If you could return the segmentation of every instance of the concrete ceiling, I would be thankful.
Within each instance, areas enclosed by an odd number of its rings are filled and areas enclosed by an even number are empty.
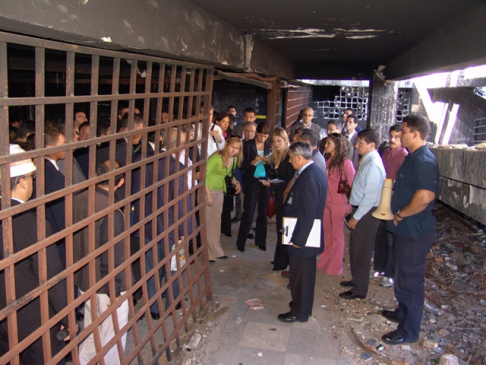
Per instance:
[[[134,52],[210,65],[225,71],[253,73],[264,76],[274,76],[284,79],[371,79],[379,65],[386,65],[384,73],[387,80],[403,79],[440,71],[449,71],[486,63],[486,2],[482,0],[115,0],[92,1],[83,0],[0,0],[0,31],[9,32],[93,47]],[[0,33],[0,40],[11,37]]]
[[[388,65],[431,37],[440,35],[463,16],[467,22],[480,4],[484,4],[483,0],[390,0],[386,1],[380,0],[251,0],[189,0],[194,4],[218,18],[227,22],[240,31],[252,37],[295,63],[297,74],[306,75],[305,69],[310,70],[331,66],[343,68],[343,76],[347,73],[359,78],[359,73],[381,65]],[[476,60],[470,60],[472,64],[477,64]],[[471,39],[471,47],[475,42]]]

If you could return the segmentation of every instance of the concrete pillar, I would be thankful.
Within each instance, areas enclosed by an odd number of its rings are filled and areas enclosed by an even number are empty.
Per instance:
[[[370,105],[369,107],[370,113],[368,126],[376,130],[380,133],[381,138],[387,140],[388,136],[389,127],[396,124],[397,94],[398,96],[398,82],[388,81],[384,82],[375,76],[374,77],[371,83],[370,92]]]

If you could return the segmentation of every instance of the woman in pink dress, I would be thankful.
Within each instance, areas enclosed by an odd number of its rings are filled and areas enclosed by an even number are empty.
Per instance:
[[[323,220],[324,234],[324,250],[320,258],[317,268],[324,271],[327,275],[341,275],[343,272],[343,261],[345,244],[344,235],[344,219],[349,209],[348,197],[344,194],[338,193],[338,186],[340,180],[346,179],[351,187],[356,173],[352,163],[347,157],[347,142],[343,135],[336,133],[332,133],[327,138],[325,145],[326,166],[327,165],[326,173],[328,181],[328,190]]]

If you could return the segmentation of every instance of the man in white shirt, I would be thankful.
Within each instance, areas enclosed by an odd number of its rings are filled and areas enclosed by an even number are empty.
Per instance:
[[[353,209],[347,224],[351,231],[350,238],[350,260],[352,280],[341,282],[341,286],[351,287],[351,290],[341,293],[340,297],[344,299],[364,299],[367,295],[369,280],[370,262],[373,252],[375,236],[380,221],[371,215],[380,202],[382,188],[386,175],[382,160],[375,147],[380,145],[380,138],[377,130],[367,129],[360,132],[357,137],[356,148],[359,154],[363,156],[354,180],[350,200]]]

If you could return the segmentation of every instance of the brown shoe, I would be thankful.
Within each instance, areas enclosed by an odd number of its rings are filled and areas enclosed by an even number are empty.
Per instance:
[[[287,284],[287,289],[290,290],[290,283]]]
[[[285,270],[281,272],[281,276],[285,278],[289,278],[289,271]]]

